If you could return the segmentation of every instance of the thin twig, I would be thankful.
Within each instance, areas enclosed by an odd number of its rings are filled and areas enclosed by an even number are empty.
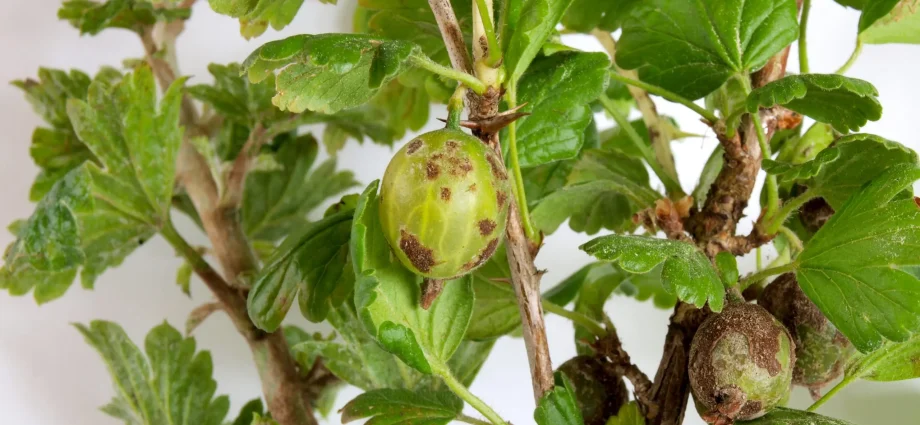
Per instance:
[[[269,139],[266,136],[266,130],[261,123],[257,123],[251,131],[248,139],[235,159],[227,175],[225,190],[220,203],[222,208],[228,208],[237,209],[242,205],[244,191],[245,181],[248,174],[263,145]]]
[[[652,383],[646,374],[639,369],[636,365],[632,363],[629,355],[623,347],[615,328],[609,326],[606,336],[600,339],[593,345],[598,354],[605,356],[610,362],[610,366],[615,375],[626,377],[633,384],[637,400],[644,409],[648,415],[657,414],[658,406],[651,396],[650,391],[652,387]]]

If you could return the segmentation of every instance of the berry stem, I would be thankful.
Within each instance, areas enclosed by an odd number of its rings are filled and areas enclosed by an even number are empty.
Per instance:
[[[810,72],[809,67],[809,63],[807,49],[807,28],[809,20],[809,14],[811,6],[811,0],[803,0],[801,9],[800,32],[798,41],[800,74],[806,74]]]
[[[854,381],[856,377],[846,377],[836,385],[819,399],[806,409],[808,410],[806,411],[813,412],[833,397],[840,391]]]
[[[442,363],[431,364],[433,371],[436,375],[440,376],[449,389],[455,394],[486,417],[493,425],[506,425],[507,423],[488,405],[469,390],[469,389],[456,379],[446,365]]]
[[[539,241],[539,235],[532,224],[529,212],[520,164],[516,136],[516,122],[511,122],[508,127],[509,155],[509,165],[513,174],[515,198],[520,212],[522,224],[526,235],[529,240],[536,243]],[[513,109],[517,106],[516,89],[516,81],[512,81],[508,87],[507,98],[508,106]]]
[[[863,46],[862,42],[858,37],[853,51],[851,55],[848,59],[846,63],[841,66],[835,73],[842,75],[846,73],[849,69],[857,60],[861,53]]]
[[[760,281],[774,275],[777,275],[793,271],[797,268],[798,264],[794,262],[783,265],[769,268],[755,273],[741,280],[740,284],[740,288],[746,288],[750,283]]]

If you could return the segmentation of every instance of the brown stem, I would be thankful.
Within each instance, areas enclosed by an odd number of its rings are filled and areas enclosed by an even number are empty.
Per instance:
[[[428,2],[438,24],[439,29],[444,39],[445,45],[453,68],[459,71],[470,73],[472,69],[469,53],[464,40],[462,31],[460,27],[452,7],[450,0],[429,0]]]
[[[742,239],[735,235],[736,227],[751,196],[757,174],[760,170],[762,155],[752,121],[747,116],[733,138],[719,134],[719,141],[725,149],[725,165],[711,188],[701,211],[693,212],[687,222],[687,228],[701,247],[711,258],[723,250],[740,251],[740,245],[749,244],[742,248],[753,249],[753,243],[770,239],[759,236],[756,224],[751,237]],[[651,392],[658,410],[656,415],[649,415],[647,425],[680,425],[683,420],[689,397],[689,379],[687,369],[689,365],[689,348],[697,328],[710,313],[681,302],[676,307],[669,326],[662,359]],[[783,76],[789,51],[787,47],[768,61],[762,70],[752,75],[753,87],[760,87]],[[768,138],[772,136],[778,124],[775,111],[765,110],[760,112]]]
[[[264,394],[273,418],[281,425],[316,425],[310,404],[304,401],[304,384],[298,375],[298,367],[281,332],[267,333],[257,328],[250,320],[246,305],[247,293],[245,279],[257,272],[258,264],[240,223],[238,208],[234,206],[223,207],[219,201],[217,186],[210,173],[208,163],[189,142],[183,142],[177,160],[177,182],[184,186],[196,209],[227,279],[223,279],[202,260],[193,266],[228,314],[239,332],[245,337],[252,352],[260,374]],[[176,38],[182,30],[181,20],[164,32],[164,39],[159,42],[154,39],[152,28],[145,29],[141,36],[148,62],[160,84],[164,89],[174,82],[177,72],[169,62],[158,58],[157,54],[162,45],[172,50]],[[187,136],[198,132],[198,112],[190,98],[183,97],[180,123],[188,128]]]
[[[251,131],[247,141],[235,159],[227,176],[225,192],[221,203],[221,207],[227,209],[238,209],[242,203],[246,177],[262,146],[268,139],[266,130],[261,123],[257,123]]]
[[[657,414],[658,407],[654,404],[655,402],[651,397],[650,392],[652,387],[652,383],[644,372],[641,371],[636,365],[632,363],[630,357],[623,347],[615,328],[608,325],[607,334],[595,343],[594,347],[597,353],[605,357],[610,361],[609,365],[615,375],[626,377],[633,384],[637,401],[646,408],[647,414]]]

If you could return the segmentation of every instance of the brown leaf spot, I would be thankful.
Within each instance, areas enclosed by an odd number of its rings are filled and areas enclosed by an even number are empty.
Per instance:
[[[422,272],[428,272],[436,263],[434,257],[433,251],[421,244],[417,237],[401,229],[401,236],[399,244],[400,248],[406,255],[415,268]]]
[[[497,225],[493,220],[485,219],[478,222],[479,231],[482,236],[486,236],[492,233],[497,226]]]
[[[508,177],[503,164],[501,163],[495,155],[489,154],[486,157],[491,166],[491,170],[494,176],[498,179],[503,180],[507,180]]]
[[[450,188],[445,187],[441,187],[440,190],[440,198],[445,201],[450,201],[451,197],[451,192]]]
[[[415,152],[423,146],[424,142],[420,139],[416,139],[411,142],[407,147],[406,153],[409,155],[413,154]]]
[[[440,169],[438,165],[432,161],[428,161],[426,165],[426,173],[427,179],[432,180],[436,179],[440,173]]]

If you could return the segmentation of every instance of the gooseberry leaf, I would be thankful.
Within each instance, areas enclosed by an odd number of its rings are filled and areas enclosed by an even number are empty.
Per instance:
[[[66,276],[74,277],[78,269],[82,269],[81,279],[84,287],[91,288],[97,276],[107,268],[119,265],[128,254],[144,243],[167,221],[175,175],[175,160],[183,135],[178,123],[182,79],[170,87],[158,106],[156,88],[150,68],[142,67],[113,86],[102,80],[96,80],[89,86],[87,100],[69,99],[67,110],[76,134],[96,159],[70,171],[51,188],[38,204],[34,213],[18,232],[17,239],[5,254],[6,272],[20,293],[34,287],[37,302],[47,302],[62,295],[69,285],[62,284]]]
[[[920,377],[920,334],[915,334],[910,339],[900,342],[886,342],[878,349],[868,354],[856,353],[847,363],[845,370],[848,379],[855,379],[859,378],[869,380],[887,382],[905,380]]]
[[[640,80],[665,88],[690,99],[698,99],[716,90],[734,74],[745,73],[759,69],[774,55],[798,37],[797,9],[795,0],[730,0],[718,2],[682,2],[667,0],[651,0],[637,5],[632,18],[625,21],[616,56],[616,62],[625,69],[638,69]]]
[[[277,141],[273,155],[282,168],[278,170],[250,173],[245,184],[242,208],[242,222],[245,233],[254,239],[274,242],[307,225],[307,215],[327,199],[358,185],[351,171],[336,171],[336,159],[330,159],[311,170],[318,148],[316,140],[308,134],[301,136]]]
[[[256,326],[269,332],[276,331],[298,294],[301,311],[306,318],[317,323],[324,320],[330,309],[343,302],[354,284],[352,270],[346,268],[349,241],[354,211],[346,210],[327,217],[317,222],[308,224],[286,239],[256,278],[248,297],[247,307],[251,319]]]
[[[726,287],[730,287],[738,283],[739,275],[737,261],[734,255],[726,251],[724,251],[717,254],[715,258],[715,263],[719,271],[723,283]]]
[[[275,82],[274,75],[270,75],[264,80],[254,84],[241,76],[241,68],[239,64],[235,63],[224,65],[213,63],[208,66],[208,71],[214,78],[214,83],[194,85],[187,88],[187,93],[194,98],[208,105],[225,117],[252,127],[255,123],[269,124],[273,121],[285,118],[288,114],[281,113],[272,103]]]
[[[765,415],[753,420],[735,422],[740,425],[854,425],[849,422],[820,415],[815,413],[781,407],[776,407]]]
[[[880,18],[866,28],[862,30],[859,36],[859,40],[867,44],[905,43],[914,44],[920,44],[920,14],[918,14],[918,4],[916,0],[900,0],[888,14]]]
[[[618,412],[617,416],[610,418],[606,425],[646,425],[645,417],[638,405],[635,401],[632,401],[622,406]]]
[[[635,235],[611,235],[595,238],[579,248],[600,260],[619,264],[620,268],[631,273],[647,273],[662,263],[661,280],[664,289],[684,301],[702,308],[708,302],[711,309],[715,312],[721,311],[724,299],[724,288],[718,274],[706,255],[689,243]]]
[[[417,370],[427,374],[444,367],[464,337],[472,315],[474,294],[472,288],[472,279],[469,275],[443,283],[445,288],[427,311],[419,305],[421,279],[407,269],[391,254],[389,245],[383,235],[378,213],[379,205],[377,189],[379,183],[375,181],[361,194],[355,214],[350,248],[356,276],[355,303],[360,318],[368,331],[386,349]]]
[[[724,164],[724,149],[721,145],[716,147],[710,155],[703,167],[696,187],[692,193],[693,199],[696,205],[700,207],[705,204],[712,185],[716,180],[722,169]]]
[[[243,67],[251,82],[256,83],[265,79],[276,70],[281,69],[276,78],[276,93],[273,103],[282,110],[298,113],[308,110],[329,114],[364,104],[372,98],[381,87],[406,70],[413,55],[422,55],[418,46],[410,42],[395,40],[388,40],[366,34],[322,34],[316,35],[302,34],[267,43],[256,50],[245,61]]]
[[[122,328],[113,322],[94,321],[88,326],[80,324],[75,325],[89,343],[98,351],[111,375],[117,394],[109,404],[100,409],[109,415],[133,425],[167,425],[179,423],[209,425],[221,425],[229,409],[229,398],[224,395],[215,397],[217,385],[212,376],[212,361],[209,351],[197,351],[194,337],[183,338],[177,330],[165,322],[151,330],[146,337],[143,352],[130,340]]]
[[[646,301],[651,300],[653,305],[657,308],[667,310],[672,309],[677,302],[677,297],[665,290],[662,284],[660,265],[654,269],[647,273],[639,274],[629,274],[616,288],[616,293],[626,296],[632,297],[639,301]]]
[[[876,121],[881,118],[882,107],[877,98],[878,92],[872,84],[866,81],[834,74],[804,74],[788,76],[772,82],[754,90],[747,99],[747,110],[753,113],[762,107],[769,108],[777,104],[819,121],[831,124],[840,132],[856,131],[870,121]]]
[[[108,28],[117,28],[130,30],[139,33],[143,31],[144,27],[152,25],[159,21],[169,22],[178,19],[188,19],[192,13],[190,8],[157,7],[149,0],[66,0],[58,11],[58,18],[69,21],[71,25],[79,30],[81,34],[95,35]]]
[[[534,413],[534,419],[538,425],[584,425],[584,421],[569,380],[564,376],[560,376],[563,382],[544,394],[540,399]]]
[[[899,164],[913,164],[918,162],[917,154],[903,145],[874,135],[864,134],[857,134],[839,138],[834,145],[821,151],[813,160],[797,165],[764,160],[764,169],[769,173],[778,175],[782,182],[797,182],[808,187],[814,195],[823,197],[835,209],[840,208],[852,194],[856,192],[867,182],[881,174],[886,170]]]
[[[310,339],[292,345],[292,349],[301,368],[309,369],[313,364],[317,356],[323,358],[324,364],[335,375],[346,382],[364,390],[388,388],[415,388],[423,376],[406,366],[392,354],[383,350],[369,333],[365,329],[357,315],[353,302],[345,302],[332,309],[326,318],[336,331],[340,339],[336,341],[321,341]]]
[[[504,61],[510,81],[518,81],[529,67],[546,40],[550,37],[565,12],[573,2],[573,0],[509,0],[508,13],[514,18],[506,20],[513,30],[507,35],[508,39],[504,54]]]
[[[346,404],[342,409],[342,423],[348,423],[359,419],[371,418],[366,424],[372,425],[421,423],[433,425],[445,425],[453,420],[462,412],[463,402],[452,393],[447,391],[413,391],[397,389],[380,389],[363,393]]]
[[[610,63],[606,55],[600,53],[563,52],[535,60],[518,84],[518,101],[526,106],[520,111],[532,114],[517,121],[517,142],[521,167],[531,167],[576,156],[584,143],[585,130],[594,118],[589,105],[603,93],[607,82]]]
[[[816,122],[803,134],[799,137],[793,138],[782,145],[777,156],[776,162],[785,162],[793,164],[800,164],[815,158],[821,152],[831,145],[835,140],[836,136],[831,126],[824,123]]]
[[[573,230],[590,234],[597,233],[602,227],[616,231],[624,231],[634,227],[631,218],[634,213],[650,206],[662,196],[649,187],[647,171],[641,161],[626,156],[616,152],[597,150],[589,150],[577,161],[569,175],[566,186],[545,197],[532,211],[532,217],[537,228],[548,234],[553,233],[567,218]]]
[[[240,33],[248,39],[262,35],[269,25],[276,30],[280,30],[290,24],[305,0],[209,0],[209,4],[215,12],[238,19],[240,23]],[[321,3],[335,4],[337,0],[320,0]]]
[[[556,161],[536,167],[532,167],[522,170],[525,191],[527,200],[531,207],[539,203],[543,198],[564,187],[573,168],[579,157],[573,159]],[[582,152],[588,149],[596,149],[601,145],[596,123],[593,119],[584,130],[584,142],[582,146]]]
[[[920,177],[920,165],[912,163],[895,165],[850,197],[806,244],[796,263],[796,277],[802,289],[832,323],[863,353],[880,348],[884,340],[905,341],[915,332],[920,331],[920,281],[906,269],[920,264],[920,209],[911,197],[898,196]]]
[[[246,403],[241,409],[240,412],[234,421],[229,424],[231,425],[252,425],[253,420],[259,415],[265,414],[265,410],[261,398],[256,398]]]
[[[862,8],[862,13],[859,20],[858,28],[860,33],[862,33],[868,29],[877,21],[889,14],[892,10],[898,4],[900,0],[874,0],[870,1],[866,0]]]
[[[521,323],[519,310],[513,288],[507,281],[511,274],[507,263],[505,247],[501,245],[490,260],[472,273],[475,298],[473,313],[466,335],[467,339],[479,341],[490,340],[507,334],[518,328]]]
[[[628,17],[633,8],[641,2],[640,0],[619,0],[613,1],[575,0],[563,16],[562,23],[568,29],[584,33],[589,33],[595,29],[611,32],[616,31]]]
[[[427,56],[439,63],[450,66],[449,56],[436,20],[427,1],[405,1],[396,3],[383,1],[365,1],[360,1],[359,8],[367,9],[370,16],[367,19],[367,32],[391,39],[408,41],[417,44]],[[461,30],[465,44],[469,47],[472,33],[472,2],[454,0],[449,2],[454,12]]]

